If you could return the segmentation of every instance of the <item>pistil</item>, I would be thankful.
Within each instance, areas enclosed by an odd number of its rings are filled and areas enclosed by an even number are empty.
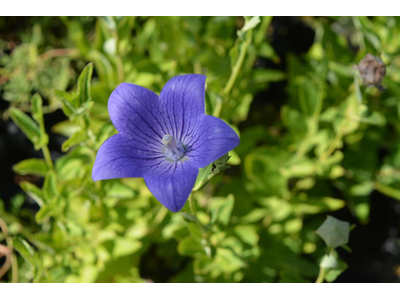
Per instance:
[[[167,159],[174,161],[176,161],[180,159],[184,156],[185,150],[182,143],[181,142],[177,142],[175,138],[173,136],[169,135],[165,135],[162,139],[162,143],[164,144],[165,148],[165,155]]]

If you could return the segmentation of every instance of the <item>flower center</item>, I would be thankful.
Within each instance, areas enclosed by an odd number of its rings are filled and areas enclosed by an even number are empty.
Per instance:
[[[185,152],[185,148],[181,142],[177,142],[176,140],[173,136],[169,135],[165,135],[162,139],[162,143],[163,143],[165,147],[165,151],[164,153],[167,159],[174,161],[176,161],[180,159],[184,156]]]

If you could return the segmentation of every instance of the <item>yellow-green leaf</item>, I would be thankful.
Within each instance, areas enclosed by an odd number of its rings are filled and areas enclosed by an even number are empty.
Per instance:
[[[55,173],[53,171],[49,171],[46,176],[43,187],[43,191],[45,198],[49,201],[54,199],[58,194],[57,180],[56,177]]]
[[[77,131],[67,140],[62,144],[62,151],[68,151],[71,147],[75,146],[80,143],[88,139],[86,132],[82,131]]]
[[[34,145],[35,149],[38,150],[40,149],[41,135],[39,127],[30,117],[20,110],[16,108],[12,107],[11,109],[10,107],[10,115],[15,124],[20,128]]]
[[[44,160],[43,159],[31,158],[32,159],[27,159],[20,162],[13,166],[13,171],[18,174],[21,175],[32,175],[45,176],[48,170],[48,168]]]
[[[83,103],[92,101],[91,100],[91,95],[90,84],[93,71],[93,63],[91,62],[84,68],[79,77],[78,80],[77,94],[76,103],[75,107],[81,107]]]

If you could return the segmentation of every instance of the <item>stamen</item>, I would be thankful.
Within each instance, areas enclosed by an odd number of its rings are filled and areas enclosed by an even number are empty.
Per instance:
[[[183,145],[181,142],[177,142],[173,136],[169,135],[165,135],[162,139],[162,143],[163,143],[166,149],[165,150],[165,155],[167,159],[174,161],[176,161],[180,159],[184,156],[185,150]]]

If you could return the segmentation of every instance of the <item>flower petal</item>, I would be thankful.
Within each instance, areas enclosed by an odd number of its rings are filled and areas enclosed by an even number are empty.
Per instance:
[[[240,139],[234,130],[226,123],[220,119],[213,116],[205,115],[200,119],[197,129],[197,131],[188,143],[187,155],[190,162],[194,164],[196,167],[203,168],[232,150],[239,145]]]
[[[161,107],[163,113],[161,117],[167,126],[170,135],[174,136],[179,141],[184,142],[194,129],[198,119],[205,113],[205,84],[206,76],[197,74],[191,74],[189,75],[183,75],[174,77],[167,82],[160,94]]]
[[[98,151],[92,173],[92,177],[94,181],[108,179],[134,177],[143,177],[146,171],[153,169],[161,165],[165,158],[160,146],[158,151],[142,143],[131,137],[127,137],[122,134],[116,134],[104,142]]]
[[[167,132],[166,127],[159,115],[161,114],[159,106],[160,102],[157,95],[143,87],[128,83],[122,83],[114,90],[109,99],[108,108],[111,120],[117,130],[127,136],[131,136],[140,140],[144,143],[154,145],[152,146],[162,145],[161,139]]]
[[[148,188],[158,201],[162,203],[166,208],[173,212],[177,212],[181,210],[185,204],[194,186],[199,170],[191,164],[187,162],[178,161],[174,163],[168,162],[164,162],[164,165],[168,165],[163,172],[150,172],[144,175],[144,179]]]

